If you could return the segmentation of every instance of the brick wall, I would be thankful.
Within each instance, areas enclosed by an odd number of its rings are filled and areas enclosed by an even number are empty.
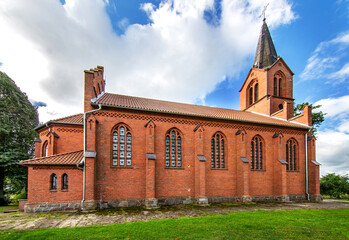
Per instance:
[[[181,117],[165,114],[142,113],[138,111],[109,109],[100,111],[88,117],[87,122],[95,124],[88,133],[88,148],[95,149],[97,153],[96,159],[91,159],[87,174],[91,179],[95,179],[94,189],[86,188],[86,196],[92,196],[96,202],[119,202],[114,206],[127,206],[127,200],[139,200],[136,205],[140,204],[147,198],[145,189],[154,189],[146,185],[146,153],[153,148],[157,158],[154,162],[155,168],[155,192],[148,195],[160,199],[178,199],[167,202],[182,203],[199,196],[196,192],[203,192],[210,201],[237,200],[244,196],[257,200],[273,199],[282,195],[298,196],[303,197],[305,193],[305,130],[301,130],[279,127],[272,127],[255,124],[247,124],[188,117]],[[82,171],[75,167],[41,167],[29,166],[28,203],[32,204],[40,202],[52,203],[73,202],[82,201]],[[132,167],[118,167],[112,166],[112,131],[115,126],[121,123],[127,125],[132,133]],[[165,168],[165,140],[166,132],[173,128],[178,129],[182,135],[182,168]],[[211,169],[211,138],[218,131],[223,134],[225,142],[225,156],[226,167],[222,169]],[[250,161],[250,141],[257,134],[263,139],[263,170],[250,170],[250,163],[243,163],[240,157],[245,157]],[[278,158],[286,159],[286,141],[292,137],[298,142],[298,171],[286,171],[286,165],[280,165]],[[199,125],[201,125],[203,154],[208,161],[199,163],[204,165],[204,174],[196,171],[199,161],[195,153],[199,151],[198,135],[193,130]],[[71,143],[71,148],[80,146],[82,139],[81,132],[62,131],[57,127],[56,132],[63,138],[75,139],[76,144]],[[61,191],[61,178],[64,172],[69,176],[69,192]],[[53,172],[58,176],[58,184],[56,192],[50,190],[50,177]],[[152,141],[145,140],[149,130],[145,126],[150,120],[154,122]],[[63,142],[58,140],[57,150],[64,149]],[[284,169],[284,175],[276,174],[274,169]],[[273,139],[274,133],[282,133],[279,140]],[[236,135],[237,131],[243,129],[242,134]],[[96,141],[93,140],[96,131]],[[284,184],[284,194],[281,185]],[[286,180],[282,180],[282,175]]]
[[[28,203],[39,203],[52,202],[50,203],[68,202],[76,200],[82,200],[82,170],[78,170],[76,166],[28,166]],[[57,190],[50,190],[50,179],[53,172],[57,177]],[[68,189],[63,191],[62,187],[62,176],[64,173],[68,175]]]

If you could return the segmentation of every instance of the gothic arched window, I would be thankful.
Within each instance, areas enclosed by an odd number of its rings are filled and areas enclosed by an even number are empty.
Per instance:
[[[52,190],[56,190],[57,188],[57,178],[56,174],[53,173],[50,178],[50,189]]]
[[[47,157],[48,155],[48,141],[45,141],[42,148],[42,157]]]
[[[286,144],[286,160],[287,164],[286,167],[288,171],[293,171],[297,170],[298,166],[297,161],[297,151],[298,149],[296,141],[293,139],[289,139]]]
[[[263,155],[264,151],[263,150],[263,142],[261,137],[257,136],[255,136],[251,141],[251,169],[257,170],[261,170],[264,168]]]
[[[258,83],[256,83],[254,89],[254,100],[255,102],[258,101],[259,96],[258,92],[259,90],[258,87],[259,89]]]
[[[114,129],[112,135],[112,165],[115,166],[125,167],[126,166],[131,166],[132,162],[132,157],[131,153],[132,147],[132,137],[131,132],[129,127],[124,124],[118,124]]]
[[[253,103],[253,89],[254,88],[250,87],[249,92],[249,105],[252,105]]]
[[[68,176],[65,172],[62,176],[62,190],[67,190],[68,188]]]
[[[274,76],[274,96],[277,96],[282,97],[283,95],[283,86],[285,78],[284,74],[280,71],[278,71]]]
[[[176,129],[171,129],[166,133],[165,142],[165,163],[167,168],[174,168],[178,167],[178,168],[182,167],[182,137],[180,132]]]
[[[282,95],[282,80],[283,79],[279,78],[279,94],[277,95],[281,97]]]
[[[217,132],[212,136],[211,143],[211,168],[225,168],[226,163],[225,162],[225,141],[224,137],[222,133]]]

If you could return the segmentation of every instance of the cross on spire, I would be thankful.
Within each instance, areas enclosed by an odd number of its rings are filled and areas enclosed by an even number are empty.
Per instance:
[[[265,5],[263,10],[260,16],[258,17],[262,17],[263,15],[263,21],[267,20],[266,19],[265,14],[267,8],[269,4],[269,3],[266,5]]]

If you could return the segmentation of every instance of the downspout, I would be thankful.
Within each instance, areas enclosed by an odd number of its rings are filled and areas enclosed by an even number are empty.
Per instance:
[[[305,178],[306,182],[306,192],[308,202],[310,199],[308,188],[308,183],[309,185],[308,180],[309,182],[308,177],[308,150],[307,146],[308,138],[308,133],[309,133],[311,129],[309,129],[309,130],[305,135],[305,166],[306,174]]]
[[[84,112],[83,119],[83,164],[84,162],[83,169],[83,198],[81,202],[81,210],[83,210],[84,200],[85,202],[85,197],[86,179],[86,165],[85,161],[86,147],[86,118],[87,114],[97,111],[101,110],[102,106],[101,104],[98,104],[99,108],[97,109],[92,110],[87,112]]]

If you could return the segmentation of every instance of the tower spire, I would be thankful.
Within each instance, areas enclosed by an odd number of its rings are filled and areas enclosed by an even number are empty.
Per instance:
[[[267,25],[265,20],[265,16],[264,15],[262,27],[260,33],[257,47],[254,61],[253,66],[255,68],[263,69],[267,67],[272,65],[277,59],[277,54]]]

